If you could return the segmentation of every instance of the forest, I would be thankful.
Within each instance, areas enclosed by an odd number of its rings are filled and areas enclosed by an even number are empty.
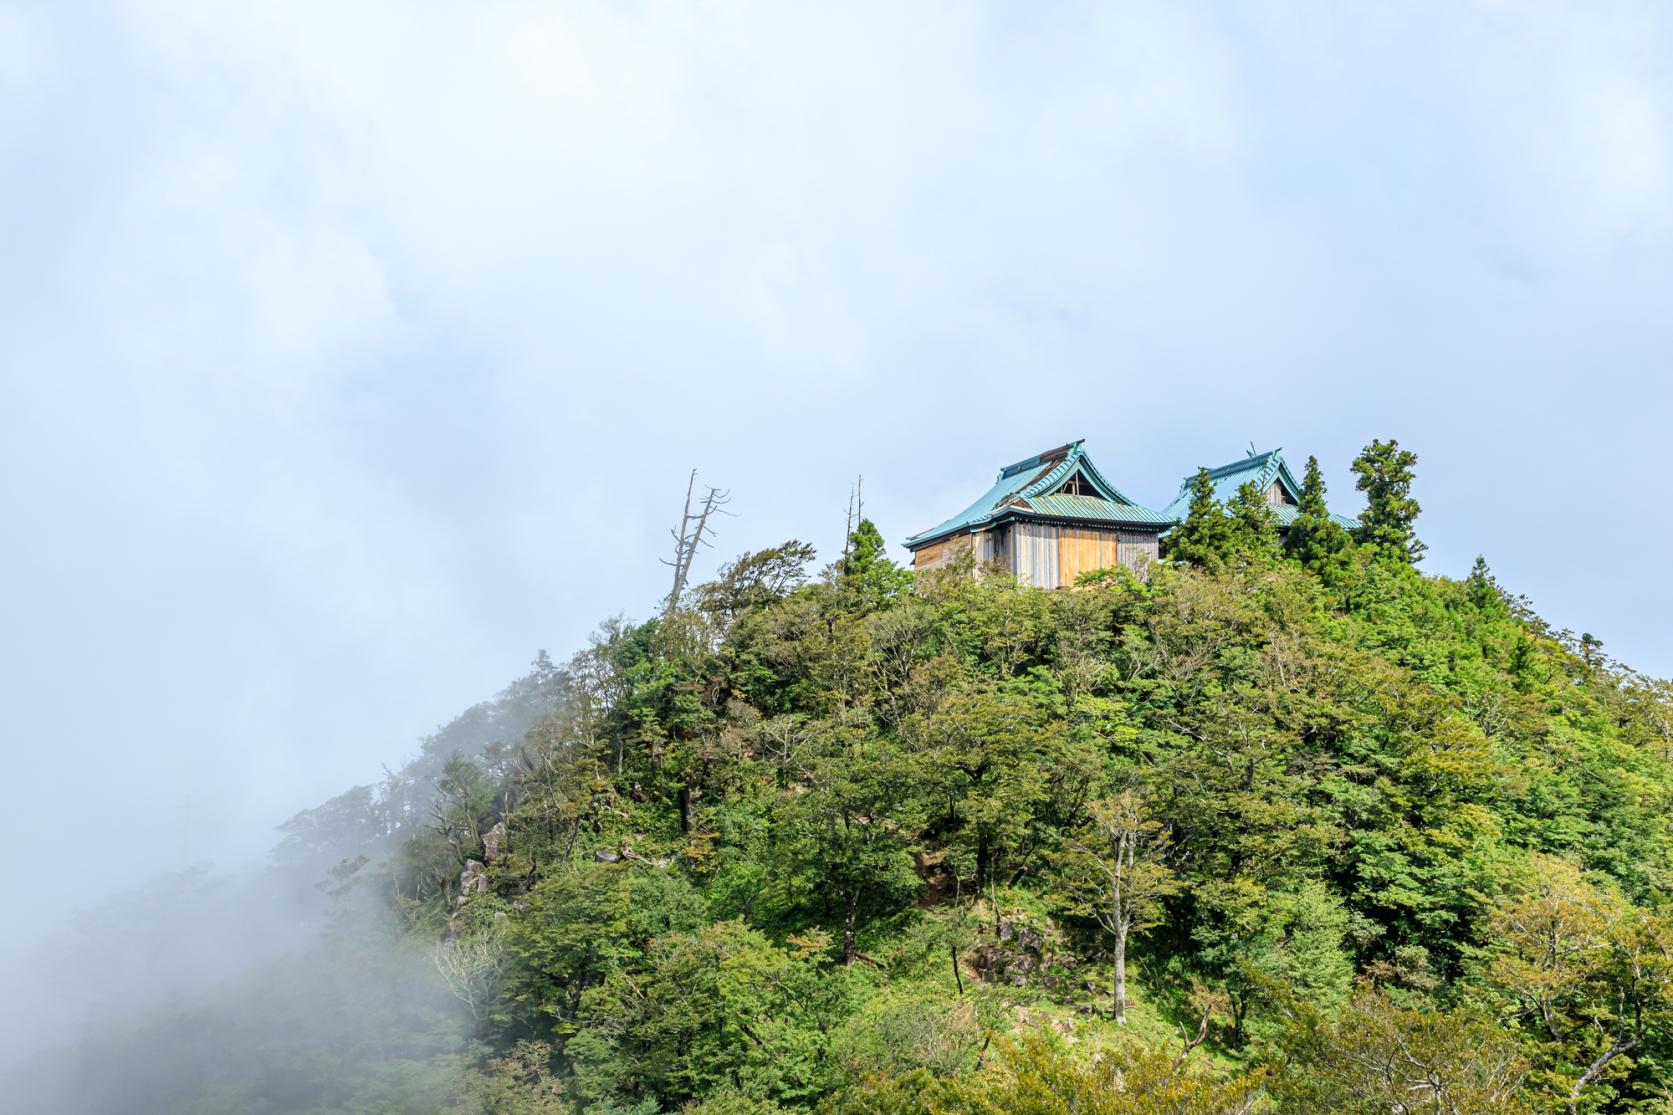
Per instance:
[[[1328,516],[1320,468],[1310,460],[1299,518],[1282,538],[1252,486],[1221,507],[1205,474],[1155,566],[1089,573],[1073,591],[1040,591],[960,565],[918,576],[891,561],[878,528],[863,519],[827,566],[800,541],[741,556],[643,622],[609,621],[565,663],[540,655],[529,675],[433,736],[412,764],[287,822],[272,870],[330,903],[320,946],[245,975],[238,998],[171,1005],[167,1016],[112,1028],[74,1054],[83,1080],[109,1078],[99,1110],[540,1115],[868,1115],[1673,1113],[1673,687],[1611,660],[1595,637],[1551,628],[1480,559],[1463,580],[1423,573],[1411,452],[1375,441],[1353,465],[1366,504],[1351,536]]]

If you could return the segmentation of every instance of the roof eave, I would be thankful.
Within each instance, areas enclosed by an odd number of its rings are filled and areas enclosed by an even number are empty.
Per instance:
[[[958,535],[972,534],[991,529],[1011,520],[1026,520],[1036,522],[1055,523],[1092,528],[1126,528],[1161,533],[1175,524],[1139,518],[1097,518],[1051,514],[1015,505],[1007,505],[983,520],[963,524],[947,529],[908,538],[901,545],[913,551]]]

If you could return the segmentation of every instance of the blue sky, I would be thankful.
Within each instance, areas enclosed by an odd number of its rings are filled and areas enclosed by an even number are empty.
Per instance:
[[[564,656],[606,615],[646,615],[666,586],[660,557],[690,468],[734,492],[715,560],[791,536],[835,546],[851,479],[864,474],[868,511],[896,541],[964,506],[1004,463],[1076,437],[1135,499],[1165,505],[1183,473],[1259,446],[1322,459],[1339,510],[1356,510],[1347,464],[1372,437],[1394,437],[1417,452],[1428,570],[1458,575],[1482,552],[1507,586],[1649,673],[1673,674],[1663,442],[1673,411],[1673,15],[1652,4],[820,5],[60,2],[0,1],[0,494],[8,541],[0,555],[0,705],[20,834],[63,833],[13,869],[64,901],[152,866],[255,851],[288,813],[403,760],[418,737],[516,675],[540,647]]]

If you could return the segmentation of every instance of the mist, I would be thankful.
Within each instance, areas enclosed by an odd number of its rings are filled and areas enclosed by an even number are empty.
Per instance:
[[[448,761],[478,761],[560,709],[562,677],[543,653],[530,671],[491,699],[472,706],[421,742],[414,757],[374,785],[356,786],[283,822],[267,855],[247,861],[197,863],[156,876],[70,916],[39,926],[41,934],[7,955],[8,1008],[0,1036],[0,1089],[17,1111],[71,1113],[304,1110],[366,1105],[410,1112],[471,1109],[472,1070],[476,1018],[436,959],[438,948],[418,945],[398,913],[408,881],[401,878],[401,846],[432,821],[430,807]]]

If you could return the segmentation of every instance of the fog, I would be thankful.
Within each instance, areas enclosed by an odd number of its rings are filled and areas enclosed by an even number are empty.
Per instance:
[[[1501,583],[1636,668],[1673,674],[1673,596],[1659,587],[1673,546],[1656,479],[1673,397],[1673,322],[1663,306],[1673,267],[1673,16],[1656,6],[1196,7],[1186,5],[693,7],[678,3],[450,6],[12,0],[0,6],[0,723],[10,780],[0,953],[44,991],[7,1002],[6,1033],[69,1029],[235,982],[313,938],[320,908],[264,905],[277,824],[420,754],[420,741],[522,673],[540,647],[562,657],[608,614],[647,615],[666,588],[662,557],[690,468],[734,494],[710,562],[796,536],[833,551],[854,478],[864,475],[867,511],[894,542],[965,505],[1004,463],[1081,436],[1104,473],[1140,502],[1165,505],[1187,471],[1274,446],[1323,462],[1335,505],[1357,509],[1348,463],[1375,436],[1416,450],[1427,570],[1458,575],[1485,553]],[[170,918],[253,945],[217,956]]]
[[[543,658],[497,696],[465,710],[421,743],[412,759],[374,785],[357,786],[285,821],[267,857],[220,866],[204,863],[165,873],[46,926],[47,934],[8,955],[4,978],[11,1006],[0,1034],[0,1090],[13,1110],[66,1113],[307,1110],[460,1111],[471,1097],[468,1072],[476,1019],[434,949],[420,945],[399,918],[402,844],[426,823],[447,760],[478,760],[495,744],[518,740],[536,720],[560,708],[560,674]]]

